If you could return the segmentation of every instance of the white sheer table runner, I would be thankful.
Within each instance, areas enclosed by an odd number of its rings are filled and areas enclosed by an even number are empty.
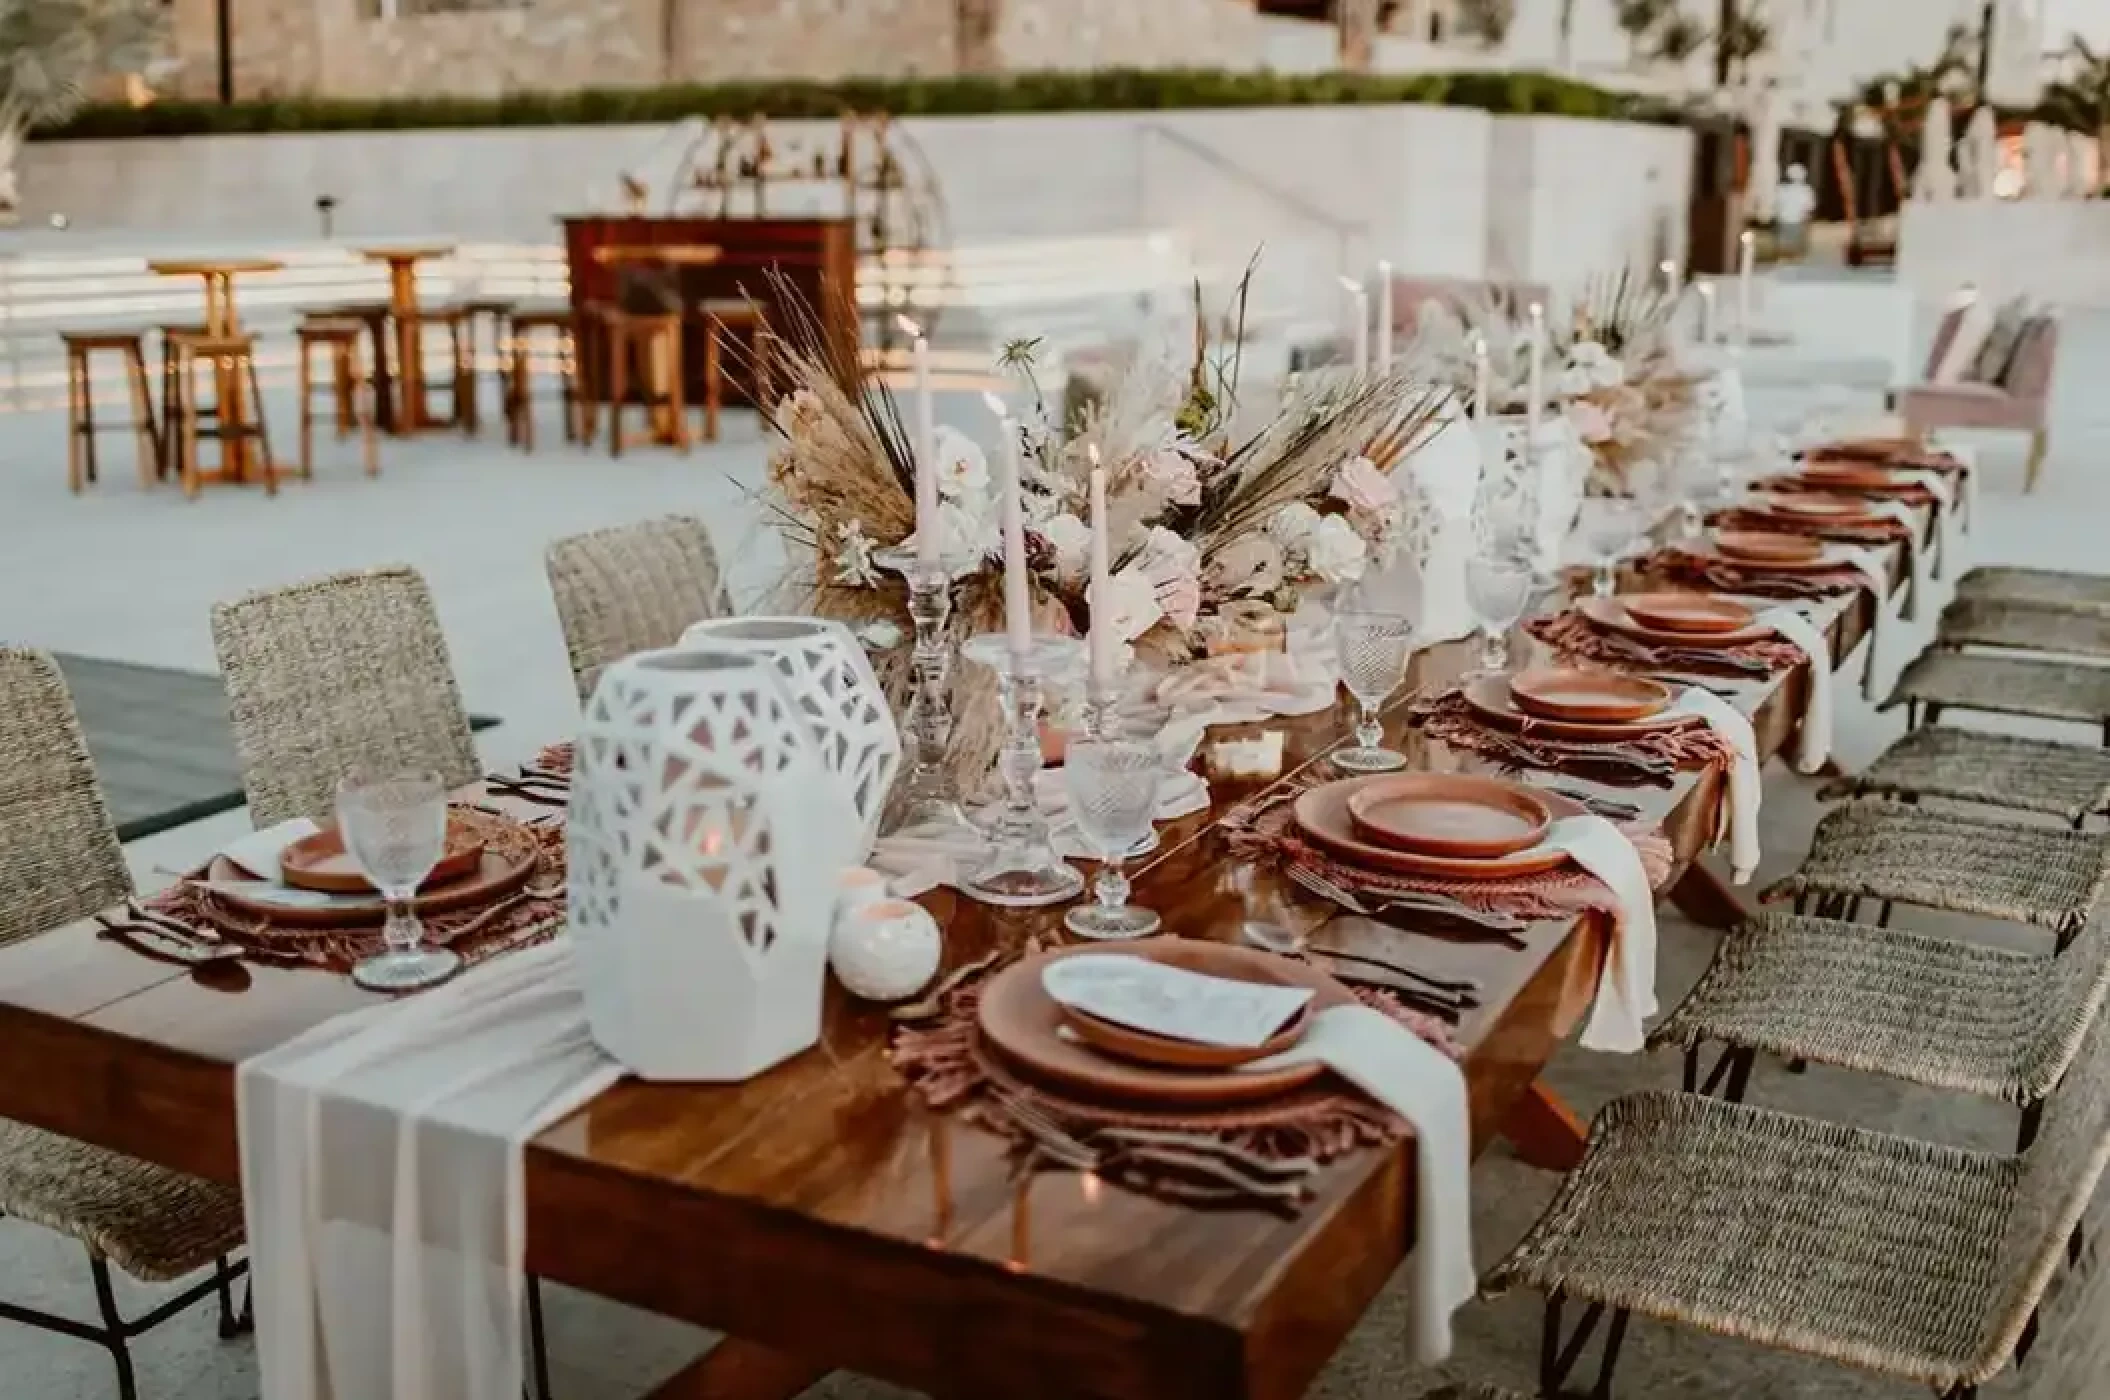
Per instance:
[[[521,1393],[525,1233],[523,1163],[525,1141],[614,1083],[622,1071],[592,1041],[567,937],[474,969],[446,987],[335,1018],[237,1067],[237,1106],[246,1224],[254,1272],[261,1391],[272,1400],[516,1400]]]

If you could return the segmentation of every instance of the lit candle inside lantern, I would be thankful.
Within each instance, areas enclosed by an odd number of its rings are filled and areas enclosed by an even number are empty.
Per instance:
[[[1394,319],[1395,309],[1392,265],[1387,260],[1378,262],[1379,306],[1377,333],[1377,367],[1380,373],[1390,374],[1394,356]]]
[[[1739,281],[1738,290],[1738,344],[1748,348],[1752,321],[1756,238],[1753,232],[1746,230],[1740,235]]]
[[[1031,629],[1026,552],[1023,531],[1021,444],[1016,422],[1009,416],[1001,399],[992,393],[984,392],[984,401],[998,420],[1003,441],[1003,475],[999,485],[1002,492],[1002,520],[1005,548],[1005,598],[1008,641],[1014,660],[1022,662],[1031,651]]]
[[[900,329],[912,338],[911,356],[914,385],[915,441],[915,488],[917,555],[920,563],[935,564],[940,560],[940,538],[934,405],[930,381],[930,347],[920,325],[904,314],[895,318]]]
[[[1698,289],[1701,300],[1700,340],[1703,345],[1712,345],[1715,338],[1717,289],[1712,277],[1699,282]]]
[[[1544,363],[1546,344],[1545,310],[1543,304],[1535,301],[1529,305],[1530,337],[1526,427],[1528,450],[1535,450],[1540,422],[1544,409]]]
[[[1366,376],[1370,366],[1370,321],[1367,291],[1359,281],[1343,276],[1338,280],[1351,299],[1354,328],[1353,337],[1353,369],[1358,377]]]
[[[1106,475],[1096,446],[1088,446],[1088,456],[1091,466],[1089,482],[1090,530],[1090,604],[1089,655],[1091,684],[1097,696],[1110,696],[1113,690],[1115,669],[1112,619],[1107,613],[1111,596],[1110,565],[1106,496]]]
[[[1491,402],[1492,390],[1492,378],[1488,342],[1483,334],[1474,337],[1473,348],[1475,363],[1474,417],[1477,425],[1483,429],[1493,411]]]

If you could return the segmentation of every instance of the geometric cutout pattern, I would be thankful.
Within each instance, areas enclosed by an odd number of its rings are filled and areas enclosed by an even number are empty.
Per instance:
[[[791,882],[826,879],[830,899],[844,855],[837,827],[811,821],[828,784],[809,717],[766,658],[713,651],[646,652],[608,665],[587,704],[575,749],[568,819],[569,918],[583,949],[623,930],[623,892],[642,883],[694,897],[696,933],[711,937],[714,926],[737,941],[755,974],[783,937],[825,937],[825,931],[788,926],[787,904],[810,910],[811,900],[786,897]]]
[[[844,623],[831,620],[796,616],[716,619],[698,623],[683,634],[681,648],[725,649],[765,656],[774,661],[795,705],[812,726],[824,765],[855,814],[862,837],[855,859],[862,860],[869,851],[890,786],[901,766],[902,746],[897,723],[864,649]]]

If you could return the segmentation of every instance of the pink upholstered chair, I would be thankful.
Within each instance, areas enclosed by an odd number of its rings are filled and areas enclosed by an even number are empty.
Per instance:
[[[2025,471],[2025,492],[2034,489],[2047,451],[2050,396],[2056,363],[2058,327],[2055,317],[2043,316],[2030,320],[2001,383],[1967,381],[1933,383],[1933,374],[1959,330],[1965,310],[1950,309],[1939,326],[1922,381],[1899,389],[1894,403],[1909,433],[1917,434],[1936,429],[2005,429],[2029,433],[2032,444]]]

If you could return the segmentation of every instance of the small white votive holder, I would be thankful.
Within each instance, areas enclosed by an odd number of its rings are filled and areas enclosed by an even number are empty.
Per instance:
[[[942,959],[942,935],[934,918],[922,906],[903,899],[882,899],[840,912],[830,945],[830,966],[848,991],[865,1000],[888,1002],[903,1000],[922,990],[936,974]]]

